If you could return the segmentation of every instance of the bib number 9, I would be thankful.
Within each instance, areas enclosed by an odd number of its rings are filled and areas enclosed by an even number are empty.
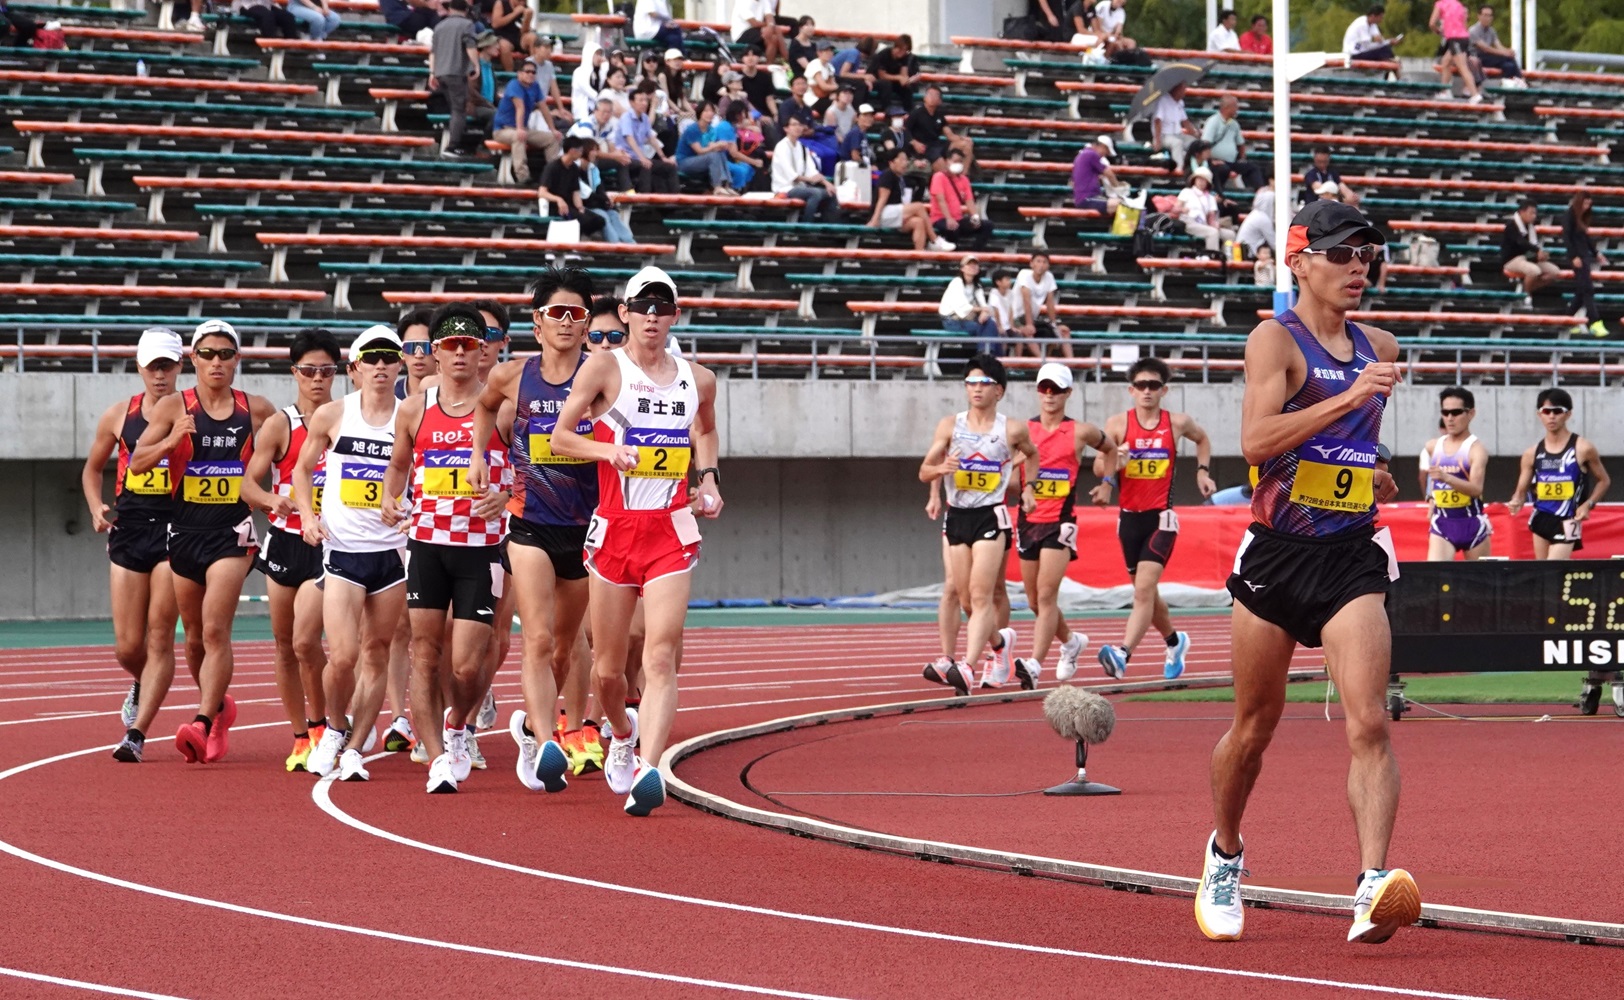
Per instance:
[[[1327,510],[1349,512],[1366,512],[1374,506],[1373,469],[1348,466],[1337,466],[1301,461],[1292,485],[1291,502]]]

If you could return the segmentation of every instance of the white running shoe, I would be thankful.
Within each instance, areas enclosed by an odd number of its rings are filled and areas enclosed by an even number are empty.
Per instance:
[[[370,780],[370,774],[365,768],[361,753],[351,747],[343,752],[339,761],[339,781],[366,781]]]
[[[368,732],[361,748],[361,753],[366,754],[372,753],[376,747],[378,741],[376,728],[374,725]]]
[[[443,744],[445,748],[445,754],[450,756],[453,768],[453,777],[459,782],[467,781],[472,769],[472,762],[468,747],[468,735],[465,729],[460,728],[452,730],[445,730],[443,736]]]
[[[1244,848],[1241,856],[1228,861],[1216,854],[1216,831],[1209,838],[1204,854],[1203,873],[1195,902],[1195,914],[1198,925],[1206,937],[1213,940],[1228,941],[1238,940],[1242,934],[1244,922],[1244,911],[1240,890],[1240,878],[1248,873],[1244,868]]]
[[[425,765],[431,764],[426,745],[420,740],[413,744],[410,754],[410,760],[414,763]]]
[[[485,731],[494,728],[498,719],[496,702],[493,689],[488,689],[477,715],[476,720],[476,730]]]
[[[953,252],[957,245],[937,235],[928,245],[927,249],[931,251],[940,252]]]
[[[1041,675],[1041,662],[1032,658],[1016,658],[1014,662],[1015,666],[1015,674],[1022,690],[1034,690]]]
[[[203,32],[205,28],[200,16],[194,12],[185,23],[184,27],[187,31],[194,32]]]
[[[1070,680],[1075,674],[1078,668],[1078,658],[1085,649],[1088,637],[1084,634],[1074,630],[1068,640],[1061,646],[1055,674],[1057,680],[1062,682]]]
[[[307,760],[306,769],[319,777],[325,777],[332,773],[345,743],[347,734],[337,731],[332,726],[328,726]]]
[[[945,655],[927,664],[923,670],[923,677],[930,682],[944,685],[948,683],[947,672],[953,665],[953,660]]]
[[[534,734],[525,734],[524,727],[528,714],[522,709],[514,711],[510,717],[508,729],[519,750],[516,766],[516,774],[522,785],[530,791],[542,791],[542,783],[536,774],[536,765],[539,755],[539,742]]]
[[[488,768],[487,762],[479,747],[477,731],[468,731],[466,737],[467,748],[472,769],[484,770]]]
[[[664,803],[666,796],[663,776],[657,768],[649,766],[641,757],[635,757],[636,766],[633,784],[624,808],[625,813],[635,816],[646,816]]]
[[[136,720],[138,709],[138,684],[133,681],[121,708],[121,722],[126,729],[131,728]]]
[[[985,662],[980,684],[981,688],[998,688],[1009,682],[1014,675],[1014,643],[1017,636],[1012,628],[999,629],[998,633],[1003,643],[999,649],[990,652]]]
[[[636,777],[638,760],[635,752],[639,735],[636,709],[627,708],[626,713],[632,729],[631,735],[624,739],[610,731],[612,738],[605,756],[604,769],[605,778],[609,788],[615,795],[626,795],[631,791]]]
[[[431,794],[454,793],[458,791],[458,781],[455,776],[453,759],[451,753],[444,753],[434,759],[430,767],[427,790]]]
[[[1376,944],[1386,942],[1399,928],[1415,923],[1421,916],[1421,901],[1418,887],[1410,873],[1403,869],[1373,870],[1365,872],[1358,889],[1353,908],[1353,922],[1348,935],[1348,942]]]

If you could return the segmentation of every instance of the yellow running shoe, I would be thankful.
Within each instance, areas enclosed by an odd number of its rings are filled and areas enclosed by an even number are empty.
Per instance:
[[[581,736],[581,745],[590,758],[589,771],[602,769],[605,751],[601,741],[599,729],[594,720],[588,720],[584,725]]]
[[[285,764],[286,772],[307,771],[307,762],[312,750],[312,743],[308,736],[294,739],[292,752],[287,758]]]
[[[568,761],[570,774],[577,776],[583,774],[591,764],[591,758],[583,746],[581,729],[561,733],[558,741],[562,748]]]

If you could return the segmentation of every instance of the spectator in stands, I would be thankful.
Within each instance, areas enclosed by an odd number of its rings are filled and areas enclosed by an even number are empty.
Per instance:
[[[1266,247],[1272,250],[1275,238],[1273,216],[1275,196],[1272,177],[1266,177],[1264,184],[1255,191],[1251,210],[1243,219],[1235,237],[1236,241],[1244,245],[1251,256],[1258,257],[1260,248]]]
[[[232,0],[230,11],[234,15],[245,16],[254,22],[261,38],[273,38],[280,37],[290,39],[298,38],[298,20],[284,8],[269,0]]]
[[[842,138],[839,153],[839,158],[841,162],[852,161],[865,168],[872,168],[874,164],[874,150],[868,134],[874,123],[875,117],[875,110],[873,106],[865,103],[857,107],[853,126],[848,129]]]
[[[1302,198],[1305,205],[1311,203],[1319,197],[1318,188],[1327,182],[1335,184],[1339,192],[1345,193],[1351,190],[1342,184],[1340,175],[1331,164],[1331,149],[1325,145],[1319,145],[1312,148],[1312,163],[1304,173]]]
[[[1110,136],[1100,135],[1090,144],[1082,148],[1074,159],[1072,173],[1073,205],[1078,208],[1096,210],[1108,219],[1113,217],[1120,203],[1118,199],[1102,191],[1102,181],[1115,189],[1120,183],[1112,169],[1108,157],[1115,155],[1114,141]]]
[[[832,63],[835,49],[834,43],[827,39],[817,42],[816,57],[807,64],[805,75],[809,85],[809,95],[812,100],[812,107],[815,114],[822,115],[834,100],[840,89]]]
[[[513,71],[515,56],[529,51],[535,39],[532,29],[533,10],[522,0],[492,0],[489,11],[489,24],[500,40],[500,61],[505,71]]]
[[[1188,118],[1184,102],[1187,86],[1180,83],[1160,96],[1153,107],[1152,119],[1153,151],[1167,154],[1171,161],[1169,169],[1175,169],[1183,160],[1189,143],[1201,134]]]
[[[557,81],[557,68],[551,59],[556,43],[551,36],[544,33],[532,37],[529,50],[529,59],[537,65],[537,83],[542,89],[544,106],[548,108],[557,130],[566,132],[576,119],[567,109]]]
[[[940,170],[942,159],[950,149],[963,153],[966,163],[974,159],[974,143],[968,136],[958,134],[948,126],[940,88],[933,83],[926,88],[922,102],[909,113],[904,121],[911,153],[929,162],[934,170]]]
[[[1439,67],[1440,80],[1445,89],[1440,95],[1441,100],[1454,97],[1449,80],[1457,71],[1470,103],[1482,103],[1483,97],[1477,85],[1469,58],[1471,46],[1467,25],[1467,11],[1461,0],[1435,0],[1428,27],[1442,37]]]
[[[601,171],[613,172],[615,179],[615,189],[625,191],[632,188],[629,166],[632,156],[617,145],[615,139],[615,103],[604,97],[599,100],[591,117],[579,121],[568,130],[567,135],[591,138],[598,144],[599,152],[596,162]]]
[[[868,102],[876,80],[873,74],[864,68],[875,52],[875,39],[871,36],[863,36],[853,47],[837,51],[831,64],[835,70],[837,81],[842,85],[853,88],[855,102],[859,104]]]
[[[1509,47],[1502,45],[1496,30],[1493,26],[1494,12],[1492,6],[1484,5],[1479,8],[1477,20],[1468,30],[1468,35],[1473,51],[1482,67],[1499,70],[1505,87],[1515,89],[1526,89],[1527,85],[1518,63],[1517,53]]]
[[[599,236],[603,241],[620,244],[634,244],[636,240],[626,222],[609,200],[609,190],[596,160],[604,155],[597,143],[589,138],[582,137],[578,139],[581,156],[578,166],[582,179],[580,189],[583,205],[586,211],[602,220],[604,226]]]
[[[888,112],[894,109],[910,110],[915,100],[915,86],[920,72],[918,60],[912,53],[912,40],[910,35],[902,34],[888,47],[877,52],[870,61],[869,68],[876,79],[874,87],[879,106]]]
[[[1235,236],[1234,230],[1222,227],[1217,200],[1212,191],[1213,175],[1206,167],[1196,167],[1190,171],[1187,186],[1180,191],[1173,214],[1182,221],[1188,234],[1204,241],[1207,251],[1215,254],[1220,248],[1220,240],[1233,240]]]
[[[540,194],[552,207],[552,213],[557,219],[578,221],[582,237],[595,236],[605,228],[605,221],[599,214],[586,210],[581,189],[585,180],[581,164],[583,149],[594,145],[592,140],[579,137],[568,137],[563,142],[560,156],[547,164],[542,173]]]
[[[533,149],[541,151],[544,161],[556,157],[561,145],[560,135],[553,130],[542,103],[545,93],[536,81],[538,69],[535,63],[527,60],[520,66],[516,77],[507,84],[495,111],[493,139],[510,147],[515,180],[523,186],[530,182],[529,151]]]
[[[614,134],[614,145],[627,154],[629,172],[633,184],[640,193],[674,194],[678,192],[676,162],[669,157],[655,140],[649,111],[651,96],[648,91],[640,90],[631,96],[631,108],[617,119]],[[617,74],[624,78],[624,71],[616,70],[611,73],[611,80]]]
[[[1014,330],[1015,293],[1013,287],[1016,273],[1006,268],[1000,268],[992,273],[992,287],[988,294],[988,304],[1002,337],[1009,338]]]
[[[795,30],[788,44],[788,61],[791,78],[804,76],[808,65],[818,57],[815,42],[816,24],[812,16],[803,16],[797,21]]]
[[[679,175],[708,179],[712,187],[711,193],[717,196],[736,197],[739,193],[731,186],[729,144],[715,136],[716,107],[708,101],[700,105],[697,119],[685,126],[677,143],[676,162]]]
[[[764,167],[766,161],[751,154],[760,150],[763,138],[760,132],[754,129],[749,120],[750,105],[742,100],[732,104],[726,113],[719,114],[715,127],[714,141],[725,143],[730,162],[728,167],[732,186],[736,191],[743,192],[749,187],[758,171]]]
[[[1235,29],[1238,21],[1238,15],[1234,9],[1220,11],[1218,23],[1209,32],[1207,43],[1207,52],[1241,52],[1239,37]]]
[[[742,88],[752,104],[760,114],[776,122],[778,115],[776,89],[770,73],[760,68],[763,53],[758,48],[751,48],[746,50],[742,58]],[[739,0],[740,3],[749,3],[753,0]]]
[[[1014,299],[1013,331],[1022,335],[1029,342],[1023,346],[1035,357],[1042,357],[1046,353],[1037,343],[1037,338],[1061,340],[1061,354],[1068,359],[1074,356],[1069,342],[1070,328],[1058,320],[1058,286],[1050,268],[1049,255],[1043,251],[1036,251],[1029,259],[1029,266],[1018,273],[1013,283]],[[1012,354],[1021,353],[1018,347]]]
[[[840,222],[840,212],[833,185],[821,174],[816,157],[801,142],[808,128],[799,117],[789,117],[785,124],[785,137],[774,148],[772,156],[771,188],[775,195],[804,200],[800,221],[806,223],[820,220],[831,223]]]
[[[1245,142],[1238,118],[1239,101],[1235,96],[1226,94],[1220,101],[1218,109],[1202,127],[1201,138],[1210,145],[1209,167],[1213,171],[1215,188],[1220,191],[1224,189],[1231,174],[1237,177],[1247,190],[1255,190],[1262,185],[1265,172],[1260,164],[1245,160]]]
[[[846,137],[857,122],[858,112],[854,104],[854,93],[850,87],[841,87],[837,92],[834,101],[828,105],[823,114],[823,124],[827,127],[833,128],[837,137],[843,144]]]
[[[917,187],[908,174],[909,160],[905,149],[893,148],[887,160],[882,156],[884,166],[874,184],[873,210],[867,226],[871,228],[898,229],[912,238],[915,251],[929,250],[948,253],[956,248],[955,244],[932,234],[930,209],[918,197]]]
[[[340,16],[332,11],[325,0],[288,0],[287,11],[299,22],[304,24],[308,38],[313,41],[323,41],[342,24]]]
[[[1502,271],[1508,276],[1521,281],[1525,292],[1530,295],[1557,280],[1560,270],[1543,248],[1537,231],[1538,209],[1537,203],[1530,199],[1524,199],[1503,230],[1501,242]]]
[[[611,64],[606,73],[603,86],[598,92],[599,97],[611,100],[617,108],[617,119],[623,116],[632,108],[632,95],[629,89],[629,73],[624,67],[615,66]]]
[[[809,132],[816,127],[817,120],[808,103],[807,96],[809,85],[804,76],[792,79],[790,83],[790,97],[779,102],[776,119],[780,128],[785,128],[791,118],[799,120],[806,126]]]
[[[959,275],[950,281],[939,302],[938,312],[943,318],[943,326],[949,331],[981,338],[976,347],[977,353],[994,354],[1002,333],[988,300],[986,288],[980,284],[980,262],[974,255],[967,255],[961,262]]]
[[[636,0],[632,21],[633,37],[640,40],[655,42],[658,49],[676,48],[680,51],[684,44],[683,30],[675,22],[669,0]]]
[[[459,158],[466,155],[461,146],[466,126],[470,79],[478,74],[478,56],[473,22],[468,18],[466,0],[446,0],[446,16],[434,26],[428,61],[431,89],[439,91],[446,99],[449,116],[442,152],[443,157]]]
[[[379,9],[387,23],[395,27],[400,39],[413,40],[422,29],[435,27],[441,18],[441,5],[439,0],[379,0]],[[187,26],[190,30],[201,30],[202,26],[198,14],[203,0],[194,0],[193,15]]]
[[[787,48],[783,34],[778,28],[776,21],[777,0],[733,0],[731,27],[731,37],[735,44],[760,48],[762,57],[773,63],[788,60]],[[771,113],[763,108],[763,113]]]
[[[1273,48],[1272,37],[1269,33],[1269,22],[1266,16],[1260,14],[1253,17],[1248,31],[1241,34],[1239,39],[1241,50],[1249,53],[1265,55],[1272,55]]]
[[[1400,35],[1390,41],[1383,38],[1380,26],[1385,14],[1385,7],[1379,3],[1369,8],[1366,14],[1353,20],[1345,31],[1342,49],[1345,58],[1349,60],[1390,61],[1395,58],[1392,46],[1401,41],[1404,36]]]
[[[1094,33],[1103,39],[1112,62],[1150,65],[1150,59],[1137,51],[1137,42],[1124,34],[1126,0],[1099,0],[1094,9]]]
[[[38,30],[38,24],[26,14],[10,9],[7,0],[0,0],[0,40],[14,47],[21,48],[31,47]],[[194,6],[192,16],[186,27],[193,31],[203,30],[198,7]]]
[[[607,73],[607,54],[602,48],[594,46],[583,52],[581,61],[572,75],[571,108],[574,119],[579,122],[587,119],[593,114],[600,102],[599,95],[605,84]]]
[[[673,48],[666,50],[663,61],[656,74],[656,79],[660,88],[666,94],[671,106],[671,113],[681,120],[685,121],[695,116],[696,111],[688,96],[688,78],[684,69],[685,57],[681,50]]]
[[[1572,197],[1562,220],[1562,233],[1569,265],[1574,270],[1574,287],[1573,306],[1576,316],[1582,313],[1589,323],[1588,331],[1597,338],[1609,336],[1609,332],[1602,320],[1596,303],[1592,270],[1607,267],[1606,258],[1597,251],[1596,245],[1589,232],[1593,201],[1589,193],[1581,188]],[[1572,328],[1571,333],[1583,334],[1587,329],[1582,325]]]
[[[933,228],[943,239],[950,238],[961,248],[967,242],[977,252],[986,250],[992,231],[990,224],[978,214],[972,186],[966,172],[966,158],[963,149],[953,148],[932,175],[929,187],[930,216]]]
[[[1035,26],[1037,33],[1035,40],[1051,42],[1066,42],[1074,32],[1070,30],[1069,21],[1064,15],[1065,11],[1061,0],[1030,0],[1028,8],[1028,17]]]

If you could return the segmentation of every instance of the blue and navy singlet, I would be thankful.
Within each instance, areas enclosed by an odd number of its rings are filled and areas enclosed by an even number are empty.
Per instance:
[[[1373,476],[1386,397],[1378,393],[1298,447],[1261,463],[1251,509],[1255,522],[1281,533],[1318,537],[1331,536],[1372,525],[1376,517]],[[1332,356],[1291,310],[1279,317],[1304,356],[1308,376],[1299,391],[1285,404],[1282,413],[1303,410],[1348,390],[1365,366],[1379,361],[1368,339],[1354,323],[1345,324],[1355,355],[1347,362]]]
[[[508,509],[511,514],[531,523],[561,526],[586,526],[598,502],[599,490],[595,462],[553,454],[550,443],[557,417],[571,389],[575,375],[562,384],[548,383],[542,376],[540,355],[526,359],[520,376],[509,455],[514,475],[514,493]],[[590,437],[593,433],[593,423],[584,417],[576,427],[577,433]],[[583,353],[575,372],[587,358]]]
[[[1529,495],[1535,510],[1565,519],[1573,517],[1577,505],[1583,502],[1589,491],[1588,478],[1577,456],[1578,435],[1570,433],[1568,440],[1562,448],[1556,451],[1547,451],[1543,437],[1536,446],[1534,461],[1534,478]]]

